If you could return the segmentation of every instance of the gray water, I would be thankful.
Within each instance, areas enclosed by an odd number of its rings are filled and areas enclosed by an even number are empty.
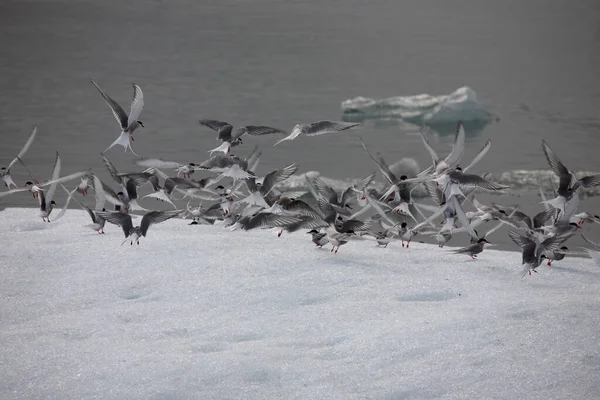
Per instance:
[[[465,84],[475,90],[480,101],[500,120],[467,137],[467,160],[491,137],[493,147],[477,170],[498,173],[510,170],[548,168],[539,144],[544,137],[572,170],[600,170],[597,152],[600,147],[600,52],[600,1],[454,2],[342,1],[221,0],[217,2],[180,1],[29,1],[0,2],[0,163],[7,164],[21,148],[35,123],[40,126],[37,138],[24,160],[40,179],[48,179],[55,151],[60,151],[64,174],[92,167],[105,180],[107,176],[98,155],[120,134],[111,112],[88,80],[92,78],[128,111],[134,81],[144,90],[145,108],[140,118],[146,126],[135,134],[134,151],[143,156],[183,162],[206,160],[207,150],[219,146],[214,133],[197,125],[198,118],[215,118],[238,124],[269,125],[289,130],[297,123],[341,118],[340,103],[357,95],[377,98],[424,93],[435,95],[446,94]],[[275,137],[249,138],[235,153],[248,154],[256,143],[265,151],[259,175],[296,160],[302,172],[316,169],[328,177],[343,178],[364,176],[376,169],[362,149],[359,136],[375,151],[381,151],[389,161],[409,156],[426,165],[429,159],[417,133],[419,127],[397,122],[366,121],[360,129],[337,135],[303,138],[272,148]],[[107,154],[120,169],[135,169],[132,154],[115,147]],[[0,206],[37,206],[27,193],[0,199]],[[452,135],[435,135],[432,140],[441,153],[451,150]],[[538,210],[535,196],[526,194],[525,212]],[[596,197],[582,202],[582,209],[600,208]],[[26,177],[18,165],[12,173],[18,184]]]

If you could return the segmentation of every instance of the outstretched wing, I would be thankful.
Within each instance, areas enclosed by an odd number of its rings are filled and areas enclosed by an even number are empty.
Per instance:
[[[46,200],[47,204],[50,204],[56,191],[57,186],[58,182],[57,181],[60,177],[61,160],[58,152],[56,152],[56,156],[55,163],[53,170],[52,178],[51,179],[53,183],[51,183],[49,188],[46,194]]]
[[[17,160],[21,159],[27,151],[31,145],[37,133],[37,126],[34,126],[33,130],[25,145],[24,146],[17,156],[12,160],[7,169],[7,173],[9,173],[11,168]]]
[[[130,215],[126,213],[122,212],[100,211],[96,211],[96,215],[115,225],[121,226],[122,229],[126,238],[129,237],[130,233],[133,228],[132,220]]]
[[[179,215],[187,210],[171,210],[169,211],[153,211],[146,214],[142,219],[140,227],[142,235],[145,237],[148,229],[150,225],[155,224],[162,222]]]
[[[304,133],[308,136],[314,136],[329,133],[333,133],[342,131],[347,130],[360,125],[360,123],[351,123],[335,121],[321,121],[310,124]]]
[[[568,170],[549,146],[543,139],[542,141],[542,148],[545,156],[551,169],[559,179],[559,188],[558,193],[564,195],[571,183],[571,175]]]
[[[223,121],[206,119],[199,120],[200,125],[205,126],[217,132],[218,134],[218,139],[222,141],[227,141],[232,139],[231,133],[232,133],[233,126],[228,123]]]
[[[114,116],[122,129],[126,129],[128,125],[128,116],[118,103],[109,96],[103,92],[103,91],[92,79],[91,82],[96,88],[102,96],[111,109]]]
[[[380,156],[378,160],[370,153],[365,144],[361,138],[361,142],[363,147],[371,159],[376,163],[382,174],[388,181],[392,185],[396,184],[398,180],[394,174],[392,173],[384,159]]]
[[[275,185],[286,180],[298,170],[298,166],[294,163],[277,170],[273,171],[265,176],[260,190],[262,195],[265,196],[272,190]]]
[[[144,104],[143,93],[140,87],[134,83],[132,84],[133,88],[133,97],[131,105],[130,113],[128,118],[128,122],[127,126],[131,126],[134,123],[136,123],[143,109]]]
[[[283,130],[271,127],[265,126],[254,126],[248,125],[250,126],[245,126],[238,129],[232,137],[234,140],[246,134],[252,136],[260,136],[270,134],[286,134],[287,132]]]

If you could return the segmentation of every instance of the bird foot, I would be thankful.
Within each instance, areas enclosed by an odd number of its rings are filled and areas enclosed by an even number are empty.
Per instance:
[[[547,266],[551,266],[551,261],[548,261],[547,264]]]
[[[277,235],[279,237],[281,237],[282,233],[282,231],[279,231]]]
[[[133,136],[130,137],[130,138],[132,142],[135,141]]]
[[[404,249],[405,245],[404,242],[402,242],[402,246]]]
[[[131,247],[133,245],[133,241],[131,241],[130,244]]]

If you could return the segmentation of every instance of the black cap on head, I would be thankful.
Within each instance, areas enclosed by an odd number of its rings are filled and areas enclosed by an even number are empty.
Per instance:
[[[215,188],[217,189],[225,189],[224,186],[220,185]]]
[[[307,234],[318,233],[318,231],[314,229],[313,229],[309,231],[308,230]]]
[[[406,228],[407,224],[406,222],[402,222],[401,225],[402,228]]]
[[[192,162],[190,162],[189,165],[192,166],[196,166],[196,164]]]
[[[563,246],[559,248],[561,249],[559,250],[568,251],[569,250],[567,246]]]
[[[143,122],[138,120],[137,122],[138,122],[140,126],[144,127],[143,123],[141,123]]]
[[[457,166],[456,169],[458,171],[462,171],[462,168],[459,166]]]
[[[405,175],[401,175],[400,180],[405,180],[409,178]]]
[[[32,185],[34,184],[30,181],[28,181],[24,184],[27,185]]]
[[[101,210],[104,212],[107,210],[104,208]]]
[[[125,194],[121,191],[117,193],[118,196],[122,196]]]
[[[53,200],[49,203],[52,205],[56,205],[55,201]]]
[[[346,233],[351,234],[355,234],[354,230],[350,229],[346,231]]]

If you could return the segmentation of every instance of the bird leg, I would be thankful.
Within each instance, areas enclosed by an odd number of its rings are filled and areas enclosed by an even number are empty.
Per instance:
[[[130,136],[131,141],[135,141],[133,137],[134,136]]]
[[[282,230],[280,230],[277,235],[279,237],[281,237],[282,233]]]
[[[404,249],[405,245],[403,239],[401,242],[402,242],[402,246]]]
[[[548,259],[547,266],[551,266],[551,261],[549,260]]]

